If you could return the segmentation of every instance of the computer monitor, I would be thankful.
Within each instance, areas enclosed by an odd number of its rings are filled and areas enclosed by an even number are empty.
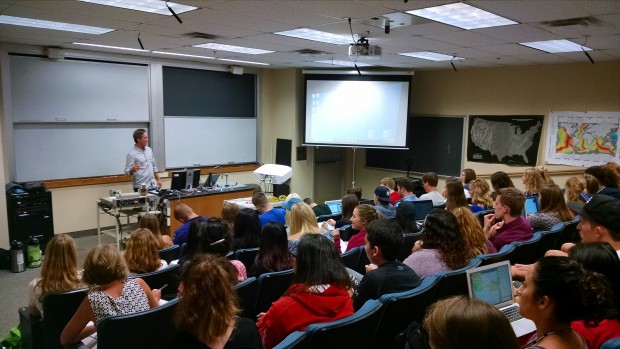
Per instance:
[[[211,188],[215,186],[219,178],[220,174],[218,173],[212,173],[210,172],[204,185],[206,187]]]
[[[329,201],[325,201],[325,203],[330,209],[332,213],[333,214],[337,214],[342,213],[342,200],[327,200]]]
[[[187,175],[186,180],[185,189],[189,189],[196,188],[201,185],[200,184],[200,169],[189,169],[191,170],[187,170]]]
[[[187,174],[187,170],[181,170],[177,171],[173,171],[172,174],[171,186],[170,189],[173,190],[184,190],[186,185]]]

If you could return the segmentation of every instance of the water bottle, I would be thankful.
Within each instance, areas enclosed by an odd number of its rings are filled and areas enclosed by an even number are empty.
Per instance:
[[[40,267],[42,263],[41,258],[41,251],[38,239],[34,237],[30,237],[27,248],[27,262],[28,260],[27,267],[30,268],[36,268]]]
[[[146,184],[142,184],[139,191],[139,195],[141,196],[145,196],[147,195],[147,191]]]
[[[23,249],[23,245],[20,241],[14,240],[11,244],[11,271],[15,273],[23,272],[25,271],[24,254]]]

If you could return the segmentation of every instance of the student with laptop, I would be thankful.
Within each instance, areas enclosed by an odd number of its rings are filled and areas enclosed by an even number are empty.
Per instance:
[[[438,179],[438,175],[433,172],[426,172],[422,177],[423,188],[427,192],[420,196],[419,200],[432,200],[434,206],[441,206],[446,203],[446,199],[437,191]]]
[[[498,251],[505,245],[515,241],[525,241],[531,238],[533,234],[530,223],[526,218],[521,216],[524,205],[525,197],[522,192],[515,188],[504,188],[499,191],[495,199],[493,206],[495,212],[484,216],[484,233],[494,245]]]
[[[505,316],[493,306],[485,302],[463,296],[456,296],[435,302],[428,310],[423,323],[424,328],[428,334],[432,348],[443,349],[451,348],[468,349],[494,348],[515,349],[519,348],[515,334]]]
[[[582,320],[595,326],[613,310],[613,294],[609,283],[603,275],[586,270],[577,262],[567,257],[550,256],[541,258],[526,274],[524,283],[516,290],[515,295],[520,308],[520,314],[524,317],[532,320],[536,326],[536,332],[524,347],[532,349],[546,348],[579,349],[588,348],[585,340],[575,331],[571,327],[571,321]]]
[[[370,222],[367,227],[365,242],[365,251],[370,262],[379,268],[367,272],[361,281],[353,296],[353,304],[355,311],[359,310],[366,301],[370,299],[377,299],[384,294],[401,292],[413,289],[421,283],[420,279],[416,273],[406,265],[396,260],[400,248],[404,243],[402,231],[397,222],[383,218]]]
[[[572,220],[573,216],[567,206],[562,191],[558,185],[552,184],[554,185],[542,185],[538,198],[540,205],[538,212],[532,214],[528,214],[527,217],[534,231],[551,229],[556,224]]]

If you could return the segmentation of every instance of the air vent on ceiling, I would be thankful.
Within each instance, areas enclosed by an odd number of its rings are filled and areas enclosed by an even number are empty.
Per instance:
[[[212,40],[220,38],[220,36],[206,33],[196,32],[190,32],[183,35],[185,36],[193,38],[201,39]]]
[[[293,51],[292,52],[296,54],[315,55],[325,55],[330,53],[324,51],[312,49],[302,49]]]
[[[543,22],[541,23],[552,27],[559,27],[579,25],[586,26],[597,26],[602,22],[598,18],[590,16],[589,17],[585,17],[573,18],[558,20]]]

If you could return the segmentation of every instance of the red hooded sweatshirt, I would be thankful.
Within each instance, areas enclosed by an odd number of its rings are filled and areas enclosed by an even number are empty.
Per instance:
[[[257,324],[265,349],[271,349],[291,333],[295,331],[303,331],[309,324],[328,322],[343,318],[354,313],[352,300],[348,292],[344,287],[332,285],[324,285],[312,286],[306,290],[307,286],[300,284],[293,284],[288,290],[285,296],[274,302],[270,308]]]

